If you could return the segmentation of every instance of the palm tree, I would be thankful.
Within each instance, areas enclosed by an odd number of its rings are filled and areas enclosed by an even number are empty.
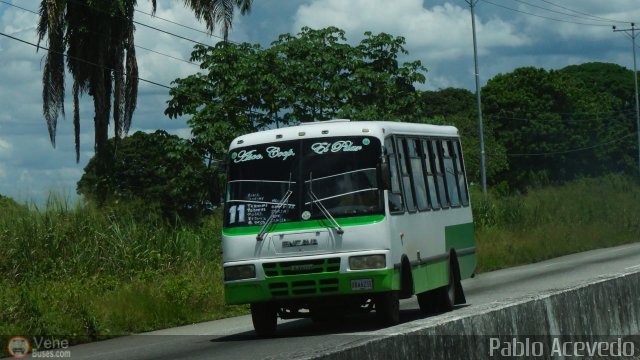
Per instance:
[[[65,86],[64,82],[66,53],[66,65],[73,80],[74,118],[76,161],[79,161],[80,135],[79,99],[83,93],[93,97],[95,114],[94,118],[96,155],[103,154],[107,145],[111,108],[113,103],[113,123],[117,140],[128,132],[137,102],[138,70],[135,50],[133,17],[137,0],[41,0],[38,30],[39,44],[46,36],[49,49],[46,56],[43,72],[43,112],[52,144],[55,148],[57,118],[64,113]],[[185,5],[192,9],[198,20],[204,20],[208,31],[212,33],[216,26],[221,26],[226,42],[236,6],[244,14],[250,10],[253,0],[184,0]],[[155,14],[157,0],[150,0]]]

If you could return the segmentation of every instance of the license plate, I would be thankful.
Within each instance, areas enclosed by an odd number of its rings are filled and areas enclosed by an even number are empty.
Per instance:
[[[354,280],[351,280],[351,286],[352,290],[356,291],[359,290],[369,290],[373,289],[373,283],[372,279],[358,279]]]

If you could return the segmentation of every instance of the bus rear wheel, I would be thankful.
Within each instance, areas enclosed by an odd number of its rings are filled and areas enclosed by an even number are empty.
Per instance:
[[[259,337],[270,337],[274,335],[277,327],[277,309],[275,305],[268,303],[253,303],[251,306],[251,313],[254,330]]]
[[[392,291],[388,292],[382,293],[376,297],[375,308],[377,317],[380,323],[384,326],[390,326],[395,325],[399,323],[399,295],[397,291]]]

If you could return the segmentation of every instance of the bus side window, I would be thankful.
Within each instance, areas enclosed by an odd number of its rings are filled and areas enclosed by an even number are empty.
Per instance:
[[[385,139],[385,144],[386,154],[388,155],[390,172],[391,174],[391,189],[388,194],[389,198],[389,211],[392,213],[404,212],[404,206],[402,197],[402,193],[399,180],[398,171],[397,161],[394,143],[394,139],[390,137]]]
[[[425,174],[427,181],[429,200],[431,208],[435,210],[440,208],[438,197],[438,190],[436,185],[436,181],[434,173],[432,157],[429,154],[429,142],[423,139],[421,142],[421,149],[420,154],[424,161],[424,168]]]
[[[420,148],[420,140],[416,139],[409,139],[407,140],[410,170],[412,181],[414,188],[417,207],[421,211],[429,210],[428,195],[424,176],[423,165]]]
[[[407,154],[406,148],[408,139],[404,138],[398,142],[398,153],[400,165],[402,179],[402,183],[405,197],[405,201],[406,205],[408,211],[416,211],[416,203],[414,195],[413,186],[410,175],[409,170],[409,158]]]
[[[466,177],[462,155],[461,149],[461,145],[459,141],[452,142],[454,160],[456,167],[456,171],[459,193],[460,191],[461,202],[463,206],[468,206],[469,204],[468,190],[466,184]]]
[[[434,166],[434,170],[436,182],[438,189],[438,194],[440,202],[441,207],[446,209],[449,205],[447,194],[446,184],[443,171],[442,170],[442,153],[438,150],[439,146],[439,140],[430,140],[430,152],[432,163]]]
[[[456,207],[460,206],[460,203],[458,191],[458,184],[456,178],[456,174],[450,150],[450,140],[446,140],[441,142],[442,160],[443,158],[444,169],[449,196],[451,206]]]

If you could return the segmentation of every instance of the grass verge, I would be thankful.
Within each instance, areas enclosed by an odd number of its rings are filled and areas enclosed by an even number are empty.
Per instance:
[[[211,216],[199,224],[168,224],[158,217],[122,207],[100,210],[81,205],[69,206],[66,202],[52,199],[43,210],[32,209],[9,202],[5,198],[0,205],[0,286],[0,335],[30,334],[50,339],[66,339],[74,343],[83,342],[238,315],[248,312],[246,306],[225,306],[223,295],[219,216]],[[3,345],[0,355],[6,355]]]
[[[572,253],[640,241],[640,187],[635,181],[621,176],[611,175],[600,178],[579,180],[559,186],[534,189],[525,194],[499,197],[494,194],[489,194],[487,201],[483,201],[481,193],[473,192],[473,206],[478,254],[478,271],[480,272],[540,261]]]

